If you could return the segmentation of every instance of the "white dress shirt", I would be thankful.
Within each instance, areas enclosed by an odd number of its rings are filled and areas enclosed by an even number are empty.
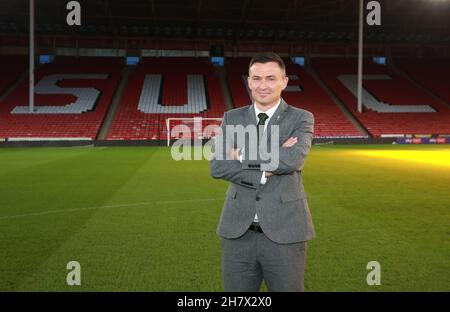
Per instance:
[[[255,111],[256,119],[259,124],[259,119],[258,114],[263,113],[267,114],[269,116],[268,117],[265,122],[264,127],[264,133],[266,130],[270,120],[279,106],[281,102],[281,98],[276,105],[268,110],[264,112],[258,109],[255,103],[253,104]],[[262,174],[261,181],[260,179],[260,184],[264,184],[267,182],[267,178],[265,175],[265,171],[263,171]],[[258,218],[256,213],[255,215],[254,222],[258,222]],[[241,156],[239,157],[239,161],[242,162],[243,153],[241,153]],[[242,152],[244,151],[244,148],[242,148]]]

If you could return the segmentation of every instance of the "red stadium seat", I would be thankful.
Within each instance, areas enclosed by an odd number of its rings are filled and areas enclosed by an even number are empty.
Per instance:
[[[450,107],[436,100],[385,66],[376,64],[369,60],[364,61],[364,75],[379,75],[388,76],[390,80],[363,80],[363,87],[381,102],[398,106],[407,105],[430,106],[435,112],[380,112],[369,109],[361,113],[357,112],[357,100],[353,93],[337,78],[343,75],[357,75],[357,64],[356,59],[318,58],[312,60],[312,65],[318,72],[321,78],[345,104],[352,113],[373,136],[378,137],[385,135],[408,134],[450,134]]]
[[[24,81],[3,101],[0,107],[0,137],[13,138],[21,137],[82,138],[95,139],[99,131],[117,86],[123,65],[123,59],[117,58],[82,57],[78,58],[72,57],[58,57],[54,63],[43,65],[36,70],[36,82],[47,76],[57,74],[108,74],[107,79],[79,80],[63,80],[59,82],[60,87],[85,88],[96,88],[100,93],[94,110],[81,113],[69,113],[63,114],[48,113],[42,114],[12,113],[15,108],[28,105],[28,82]],[[76,100],[75,95],[63,94],[40,94],[35,96],[35,106],[39,109],[42,105],[49,106],[63,106]]]
[[[10,87],[18,80],[20,75],[26,70],[27,66],[27,58],[24,56],[2,56],[0,59],[0,98],[6,90]]]
[[[399,59],[394,61],[400,68],[411,76],[415,80],[443,99],[450,103],[450,59]]]
[[[344,115],[332,100],[311,76],[298,65],[290,63],[286,63],[287,73],[290,78],[288,86],[281,96],[291,105],[308,110],[314,114],[315,118],[315,137],[353,137],[362,135]],[[231,59],[227,67],[228,73],[228,81],[231,91],[232,97],[235,107],[240,107],[250,104],[251,100],[244,76],[247,77],[248,71],[249,58],[238,58]]]
[[[152,58],[143,58],[137,68],[130,76],[113,123],[107,136],[108,140],[138,140],[167,139],[165,119],[174,117],[181,118],[201,117],[210,118],[221,118],[226,110],[222,90],[211,63],[206,58],[170,57]],[[188,75],[202,75],[206,79],[208,105],[207,109],[198,113],[147,113],[137,109],[143,88],[146,75],[162,75],[163,80],[161,102],[164,107],[174,107],[186,104],[188,95],[187,80]]]

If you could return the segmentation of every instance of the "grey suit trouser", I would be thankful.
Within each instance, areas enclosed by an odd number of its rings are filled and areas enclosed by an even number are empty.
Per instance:
[[[272,241],[263,233],[248,230],[244,235],[236,239],[229,239],[221,238],[221,242],[223,253],[222,264],[224,287],[224,291],[241,292],[258,292],[264,279],[269,291],[297,292],[304,291],[304,274],[306,258],[306,242],[301,242],[289,244],[280,244]]]

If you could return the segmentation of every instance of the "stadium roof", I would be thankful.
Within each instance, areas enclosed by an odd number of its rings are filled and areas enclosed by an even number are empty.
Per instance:
[[[61,34],[97,36],[129,37],[198,38],[221,38],[229,40],[296,41],[325,41],[342,42],[355,41],[357,37],[358,9],[359,1],[353,0],[173,0],[79,0],[82,8],[82,26],[68,27],[66,21],[67,10],[65,5],[70,1],[52,0],[36,0],[36,12],[37,32],[41,34]],[[366,28],[365,39],[370,42],[435,43],[450,43],[450,1],[426,0],[386,0],[380,1],[382,12],[382,26]],[[28,29],[29,0],[1,0],[0,5],[0,33],[26,33]]]

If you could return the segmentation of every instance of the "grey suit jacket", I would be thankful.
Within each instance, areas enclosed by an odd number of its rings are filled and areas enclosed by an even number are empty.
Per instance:
[[[260,160],[248,160],[244,161],[220,159],[220,157],[213,157],[210,163],[210,172],[212,177],[218,179],[224,179],[230,182],[226,195],[225,201],[217,230],[217,234],[224,238],[233,239],[242,236],[247,230],[254,219],[255,213],[257,213],[260,225],[268,238],[277,243],[291,243],[305,241],[314,238],[315,233],[302,180],[301,170],[311,147],[314,125],[314,117],[310,112],[287,105],[282,99],[280,105],[268,123],[265,139],[269,140],[271,135],[271,125],[279,125],[279,163],[277,168],[272,168],[274,175],[268,178],[266,183],[261,186],[260,182],[265,163]],[[253,105],[227,111],[224,115],[222,125],[223,138],[227,138],[225,125],[241,125],[245,126],[257,123]],[[280,145],[290,137],[298,137],[298,142],[293,146],[286,149]],[[213,153],[217,148],[217,143],[213,148]]]

